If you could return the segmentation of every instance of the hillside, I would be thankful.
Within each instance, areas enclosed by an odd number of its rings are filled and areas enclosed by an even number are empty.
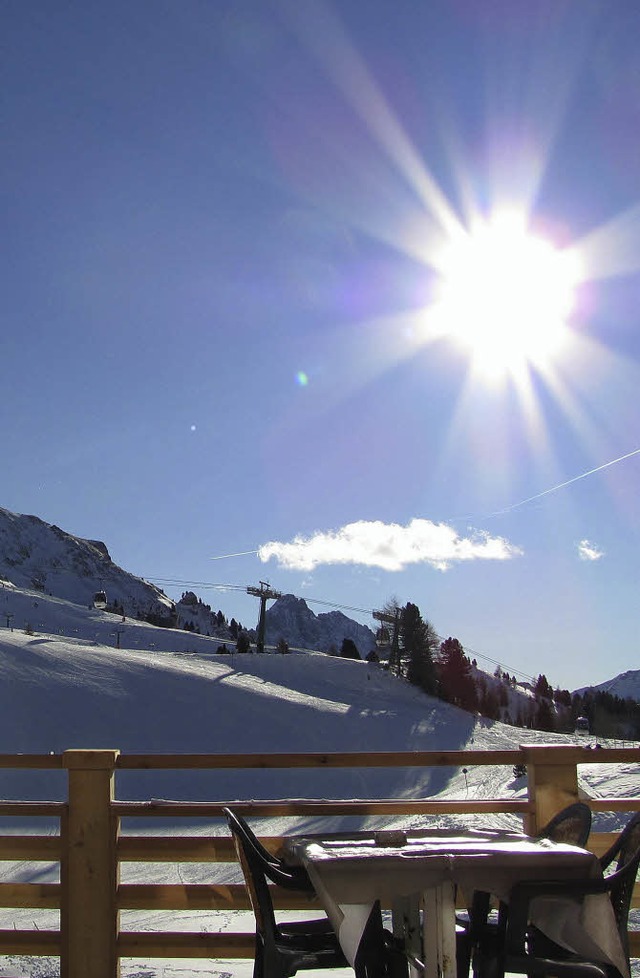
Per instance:
[[[117,747],[124,751],[251,751],[259,737],[261,750],[345,750],[503,748],[522,742],[572,739],[565,736],[518,729],[480,718],[430,697],[376,665],[312,653],[258,655],[218,654],[218,639],[177,629],[168,629],[68,602],[36,591],[5,586],[0,589],[0,698],[0,727],[3,752],[46,752],[86,746]],[[386,772],[384,785],[372,771],[359,781],[357,794],[431,794],[448,786],[423,772]],[[197,789],[209,797],[226,797],[231,789],[222,776],[205,776]],[[292,789],[283,773],[261,787],[256,777],[251,794],[285,795]],[[153,791],[174,793],[180,789],[165,774]],[[354,787],[347,777],[331,791],[352,794]],[[8,794],[18,775],[4,772],[3,794]],[[133,784],[126,788],[142,798],[147,787]],[[317,796],[319,788],[315,774],[307,790]],[[7,613],[13,614],[10,627],[6,627]]]
[[[192,591],[184,592],[180,601],[172,601],[157,586],[131,574],[113,562],[106,544],[101,541],[82,539],[34,516],[17,514],[0,507],[0,584],[29,589],[79,605],[91,606],[96,592],[105,592],[109,607],[117,608],[129,618],[147,618],[154,621],[160,620],[217,638],[222,642],[235,642],[219,609],[213,609]],[[363,657],[375,646],[375,636],[372,630],[337,611],[315,615],[303,600],[286,594],[268,608],[266,616],[267,642],[274,645],[284,636],[290,646],[320,651],[339,650],[344,638],[353,638]],[[254,621],[242,623],[255,642]],[[34,616],[31,612],[26,619],[15,618],[21,624]]]
[[[58,752],[72,747],[117,748],[123,751],[217,752],[294,750],[502,749],[526,742],[569,741],[573,738],[521,730],[481,719],[429,697],[374,664],[312,653],[257,655],[217,654],[217,638],[164,628],[64,601],[36,591],[6,586],[0,589],[0,735],[3,752]],[[193,798],[228,801],[235,798],[392,796],[517,797],[526,789],[526,778],[515,778],[511,769],[497,767],[467,774],[460,769],[308,772],[120,772],[115,789],[119,798]],[[127,882],[212,882],[228,880],[229,869],[195,865],[149,867],[134,864],[123,869]],[[0,794],[6,798],[32,799],[64,796],[65,784],[58,772],[1,772]],[[637,788],[637,772],[627,765],[590,765],[580,772],[581,791],[587,796],[632,794]],[[123,978],[183,978],[184,962],[147,961],[123,963]],[[217,963],[206,961],[189,962],[187,974],[220,978],[250,978],[250,962]],[[57,976],[57,961],[13,957],[0,974],[45,978]],[[1,911],[0,927],[51,927],[52,912]],[[4,863],[5,878],[57,880],[54,866]],[[171,928],[192,930],[208,926],[206,914],[171,913]],[[154,929],[157,914],[126,913],[126,924],[137,929]],[[466,822],[512,826],[510,816],[476,817]],[[216,926],[244,929],[237,912],[216,920]],[[619,817],[599,814],[595,820],[597,827],[615,828]],[[7,627],[2,616],[11,607],[15,622],[29,620],[30,627]],[[202,834],[222,830],[208,822],[182,830]],[[310,818],[295,825],[308,831],[319,829],[319,819]],[[289,832],[294,824],[283,818],[269,830]],[[15,832],[30,831],[30,826],[17,823]],[[330,827],[342,827],[346,820],[335,820]]]
[[[165,616],[174,604],[157,587],[125,571],[114,563],[105,544],[100,541],[82,539],[34,516],[16,514],[0,507],[0,581],[10,582],[17,587],[31,589],[82,605],[92,604],[95,593],[103,590],[108,593],[109,601],[121,605],[128,615],[156,614]]]
[[[0,689],[0,730],[4,752],[49,752],[90,745],[116,747],[128,751],[251,751],[259,737],[262,750],[338,750],[429,749],[435,744],[444,749],[494,745],[508,748],[521,734],[506,726],[479,722],[469,714],[432,699],[374,664],[338,659],[318,653],[271,655],[217,654],[218,639],[183,631],[168,629],[77,605],[30,590],[0,588],[0,622],[7,610],[29,626],[0,629],[0,673],[4,681]],[[405,772],[387,772],[388,784],[381,786],[378,774],[370,785],[361,780],[357,793],[431,793],[442,788],[424,775],[408,780]],[[205,797],[227,797],[231,786],[202,774]],[[286,775],[269,776],[269,794],[287,794],[291,789]],[[155,791],[177,792],[167,774]],[[18,775],[4,773],[3,795]],[[347,777],[338,792],[354,790]],[[319,793],[315,775],[311,793]]]

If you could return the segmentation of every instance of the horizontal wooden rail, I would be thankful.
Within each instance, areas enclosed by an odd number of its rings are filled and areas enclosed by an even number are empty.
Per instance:
[[[475,766],[513,765],[528,757],[534,758],[536,751],[553,749],[554,763],[558,765],[602,763],[604,752],[579,745],[528,745],[510,750],[366,752],[338,752],[332,753],[310,752],[235,754],[120,754],[116,761],[116,770],[201,769],[225,769],[326,768],[413,767],[417,766],[434,767],[469,765]],[[606,763],[640,761],[640,747],[626,748],[606,748]]]
[[[522,751],[518,749],[500,751],[462,751],[344,752],[327,753],[311,752],[236,754],[132,754],[120,755],[116,762],[116,770],[147,770],[170,769],[177,770],[200,769],[257,769],[328,768],[412,767],[421,766],[428,767],[459,766],[462,755],[473,755],[472,765],[512,765],[522,761]],[[574,748],[582,752],[583,748]]]
[[[23,801],[10,801],[2,800],[0,803],[0,816],[5,816],[13,818],[34,817],[51,817],[58,818],[62,817],[67,808],[65,803],[42,801],[31,802]]]
[[[640,797],[636,796],[626,797],[588,799],[588,804],[593,811],[600,811],[623,812],[638,810],[638,805],[640,801]]]
[[[227,862],[236,861],[236,854],[232,839],[228,836],[196,836],[192,837],[162,836],[121,836],[117,843],[117,857],[122,862],[182,862],[186,863]],[[264,840],[268,847],[275,848],[272,840]]]
[[[532,802],[526,800],[486,799],[449,800],[443,801],[429,800],[388,799],[384,800],[341,800],[337,801],[319,800],[281,800],[240,802],[236,801],[219,803],[166,801],[134,802],[113,802],[113,810],[118,816],[153,817],[203,817],[223,818],[222,809],[225,805],[232,807],[241,814],[249,814],[253,816],[368,815],[378,815],[449,814],[500,813],[523,814],[533,810]]]
[[[253,957],[255,942],[254,933],[226,932],[222,933],[198,932],[143,932],[121,931],[117,940],[118,955],[122,957],[159,957],[235,959]]]
[[[62,770],[62,754],[14,754],[0,753],[0,769],[38,769],[42,770],[53,769]]]
[[[0,907],[7,908],[60,909],[61,893],[59,884],[51,883],[23,883],[1,882],[0,887]]]
[[[156,909],[167,910],[197,910],[230,909],[250,910],[250,904],[244,884],[184,884],[180,885],[170,884],[122,884],[118,887],[117,896],[118,908],[122,910],[145,910],[152,906]],[[297,899],[293,898],[288,902],[292,905],[286,909],[299,909],[300,899],[299,895]]]
[[[0,860],[59,861],[61,854],[61,841],[59,836],[12,835],[10,836],[0,836]]]
[[[121,884],[118,888],[117,898],[119,910],[145,910],[150,908],[166,910],[251,910],[251,906],[244,882],[227,884]],[[274,907],[278,910],[288,910],[313,909],[321,906],[316,897],[272,886]]]
[[[61,942],[60,935],[57,931],[41,930],[13,930],[0,930],[0,953],[6,955],[60,956],[61,951]]]

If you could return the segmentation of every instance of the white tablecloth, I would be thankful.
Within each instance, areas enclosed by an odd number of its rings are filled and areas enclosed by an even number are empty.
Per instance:
[[[499,831],[414,830],[406,833],[355,833],[351,835],[292,837],[286,842],[285,855],[305,865],[348,959],[353,963],[363,929],[375,899],[391,906],[400,896],[413,898],[440,887],[444,893],[448,884],[460,886],[469,895],[474,889],[487,891],[507,902],[511,887],[518,881],[540,879],[573,879],[600,875],[600,866],[594,854],[576,847]],[[533,922],[548,936],[580,954],[614,964],[623,975],[628,975],[625,955],[620,943],[610,900],[606,894],[591,897],[581,906],[565,899],[552,907],[545,901],[540,901]],[[439,922],[443,931],[452,941],[455,925],[452,913],[450,918]]]

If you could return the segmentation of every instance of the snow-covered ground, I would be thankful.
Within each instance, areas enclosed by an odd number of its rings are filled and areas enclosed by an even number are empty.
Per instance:
[[[0,751],[44,753],[72,748],[118,748],[124,752],[211,752],[442,749],[506,749],[527,742],[567,741],[567,737],[522,730],[480,719],[428,697],[374,665],[313,654],[217,655],[218,641],[196,634],[159,628],[17,588],[0,588]],[[229,801],[238,798],[393,796],[398,797],[516,797],[526,790],[525,781],[503,767],[460,770],[277,771],[267,772],[123,772],[117,779],[117,797],[131,799],[158,797]],[[183,978],[188,975],[249,978],[250,961],[158,960],[123,961],[123,978]],[[122,914],[125,929],[153,930],[160,924],[173,930],[250,930],[253,922],[247,914],[140,912]],[[236,878],[234,866],[129,864],[123,868],[123,882],[220,882]],[[637,795],[640,778],[632,766],[593,764],[580,770],[581,790],[589,797]],[[63,798],[66,784],[58,772],[0,772],[0,794],[6,798]],[[58,975],[57,959],[0,959],[0,978],[6,975],[51,978]],[[57,914],[0,910],[1,928],[57,927]],[[5,862],[3,879],[57,881],[57,866]],[[320,819],[269,820],[268,831],[319,830]],[[514,818],[498,816],[469,818],[467,823],[516,827]],[[625,816],[595,815],[595,829],[616,829]],[[203,834],[224,829],[207,823],[178,830]],[[434,819],[412,817],[411,825],[434,824]],[[32,831],[29,826],[13,825],[15,831]],[[254,821],[257,831],[268,825]]]

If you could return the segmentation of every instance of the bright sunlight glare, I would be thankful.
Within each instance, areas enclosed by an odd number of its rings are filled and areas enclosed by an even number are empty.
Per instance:
[[[453,339],[469,352],[475,368],[488,376],[516,373],[528,364],[544,370],[568,336],[567,320],[573,310],[576,286],[581,276],[580,264],[575,249],[558,250],[549,241],[528,233],[524,219],[511,215],[500,215],[460,235],[446,246],[439,260],[440,285],[435,305],[430,311],[429,318],[438,335]]]

